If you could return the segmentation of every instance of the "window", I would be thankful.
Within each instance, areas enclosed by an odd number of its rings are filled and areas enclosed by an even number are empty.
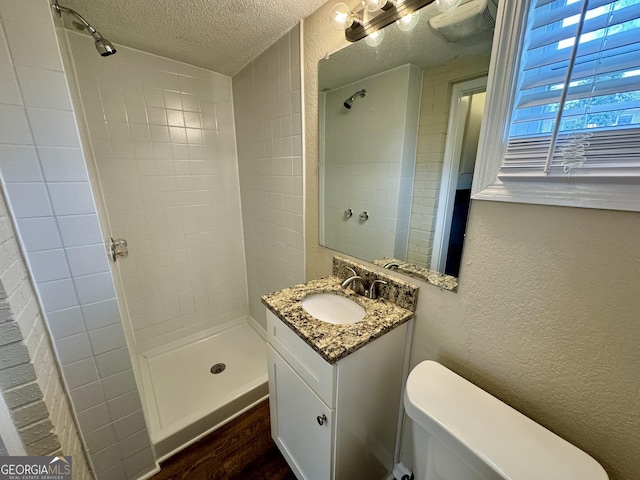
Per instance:
[[[474,198],[640,211],[640,0],[531,0],[524,2],[503,1],[503,11],[500,24],[501,28],[493,59],[502,59],[502,63],[494,65],[488,103],[488,125],[503,125],[502,133],[485,128],[479,161],[494,158],[481,172],[484,182],[475,188]],[[509,92],[499,99],[492,92]],[[509,64],[514,64],[514,72],[509,71]]]

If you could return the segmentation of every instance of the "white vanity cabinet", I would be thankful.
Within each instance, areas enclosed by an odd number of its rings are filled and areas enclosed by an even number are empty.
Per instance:
[[[384,480],[393,468],[393,459],[399,410],[401,406],[403,371],[410,321],[399,326],[332,365],[326,361],[271,312],[267,309],[269,393],[272,437],[299,480],[342,480],[353,479]]]

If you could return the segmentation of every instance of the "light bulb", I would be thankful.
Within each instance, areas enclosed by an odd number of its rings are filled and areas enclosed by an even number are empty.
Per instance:
[[[344,30],[349,27],[353,24],[355,18],[355,14],[351,10],[345,3],[337,3],[332,9],[330,15],[330,22],[333,29],[340,30]]]
[[[400,30],[405,32],[413,30],[417,24],[419,19],[419,11],[418,11],[405,15],[395,22]]]
[[[383,8],[387,3],[387,0],[362,0],[362,5],[370,12],[374,12],[378,10]]]
[[[368,46],[372,47],[376,47],[381,44],[384,37],[384,30],[378,30],[374,32],[373,32],[365,37],[365,41]]]
[[[445,12],[453,9],[457,7],[461,2],[461,0],[435,0],[435,3],[437,7],[441,12]]]

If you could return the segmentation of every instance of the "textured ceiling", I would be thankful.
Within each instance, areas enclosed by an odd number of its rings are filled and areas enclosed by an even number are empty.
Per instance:
[[[75,10],[81,15],[116,46],[123,45],[212,70],[230,76],[236,73],[266,49],[302,19],[313,12],[327,0],[246,0],[241,2],[233,0],[60,0],[60,4]],[[67,17],[66,26],[72,25]]]

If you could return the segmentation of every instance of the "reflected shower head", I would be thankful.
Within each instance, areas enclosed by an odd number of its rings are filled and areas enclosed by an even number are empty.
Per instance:
[[[95,41],[95,47],[99,54],[104,57],[109,56],[116,53],[116,50],[113,44],[105,38],[86,21],[82,16],[72,9],[59,5],[58,0],[54,0],[52,7],[56,13],[58,13],[61,17],[63,11],[76,17],[92,36]]]
[[[352,106],[355,99],[355,98],[359,97],[363,97],[366,95],[366,91],[367,90],[363,89],[355,93],[344,101],[343,106],[348,109],[351,109]]]

